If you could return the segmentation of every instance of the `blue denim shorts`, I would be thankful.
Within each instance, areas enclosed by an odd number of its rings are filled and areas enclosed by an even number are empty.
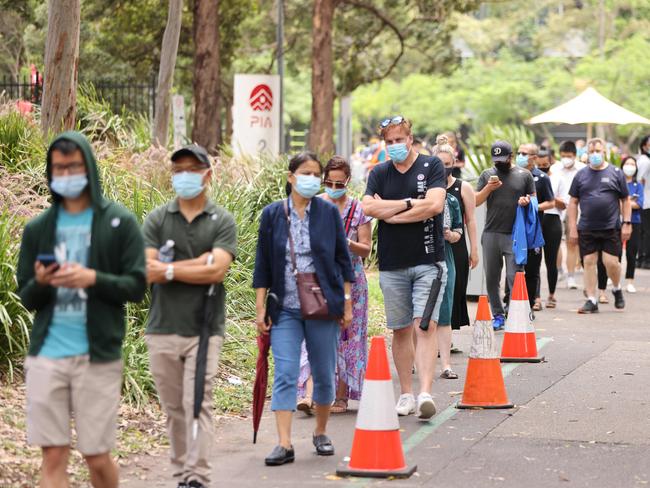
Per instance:
[[[438,270],[434,264],[425,264],[398,270],[380,271],[379,280],[383,296],[388,329],[400,329],[411,325],[414,319],[421,318],[424,312],[427,301],[429,297],[433,281],[438,276]],[[445,261],[436,263],[443,269],[441,280],[441,287],[437,297],[431,320],[437,323],[447,280],[447,269]]]

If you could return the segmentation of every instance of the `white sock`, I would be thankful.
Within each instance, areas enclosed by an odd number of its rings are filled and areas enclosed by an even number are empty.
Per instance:
[[[597,301],[596,297],[591,296],[587,298],[595,305],[597,305]]]
[[[621,289],[620,284],[616,286],[612,286],[612,290],[613,292],[620,291]]]

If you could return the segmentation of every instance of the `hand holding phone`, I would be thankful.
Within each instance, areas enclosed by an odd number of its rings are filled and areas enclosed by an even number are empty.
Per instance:
[[[59,265],[56,260],[55,256],[50,254],[38,254],[34,267],[35,273],[35,279],[41,286],[49,286],[55,272],[59,269]]]
[[[491,175],[488,182],[493,183],[501,180],[499,178],[497,175]]]

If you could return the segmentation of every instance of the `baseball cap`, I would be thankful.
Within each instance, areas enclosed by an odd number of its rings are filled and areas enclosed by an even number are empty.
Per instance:
[[[497,140],[492,144],[491,149],[491,157],[493,162],[507,162],[508,158],[512,153],[512,147],[507,141]]]
[[[201,163],[207,167],[210,167],[210,163],[206,149],[201,146],[197,144],[191,144],[174,152],[171,157],[171,161],[173,162],[180,158],[184,156],[190,156],[194,157]]]

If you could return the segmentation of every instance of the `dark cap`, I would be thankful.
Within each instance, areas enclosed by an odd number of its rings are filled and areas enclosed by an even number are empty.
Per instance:
[[[491,149],[491,157],[493,162],[507,162],[508,158],[512,153],[512,147],[507,141],[498,140],[492,144]]]
[[[207,167],[210,167],[210,163],[207,151],[201,146],[197,144],[191,144],[180,149],[174,152],[171,157],[171,161],[174,162],[178,159],[184,156],[191,156],[197,159],[201,163]]]

